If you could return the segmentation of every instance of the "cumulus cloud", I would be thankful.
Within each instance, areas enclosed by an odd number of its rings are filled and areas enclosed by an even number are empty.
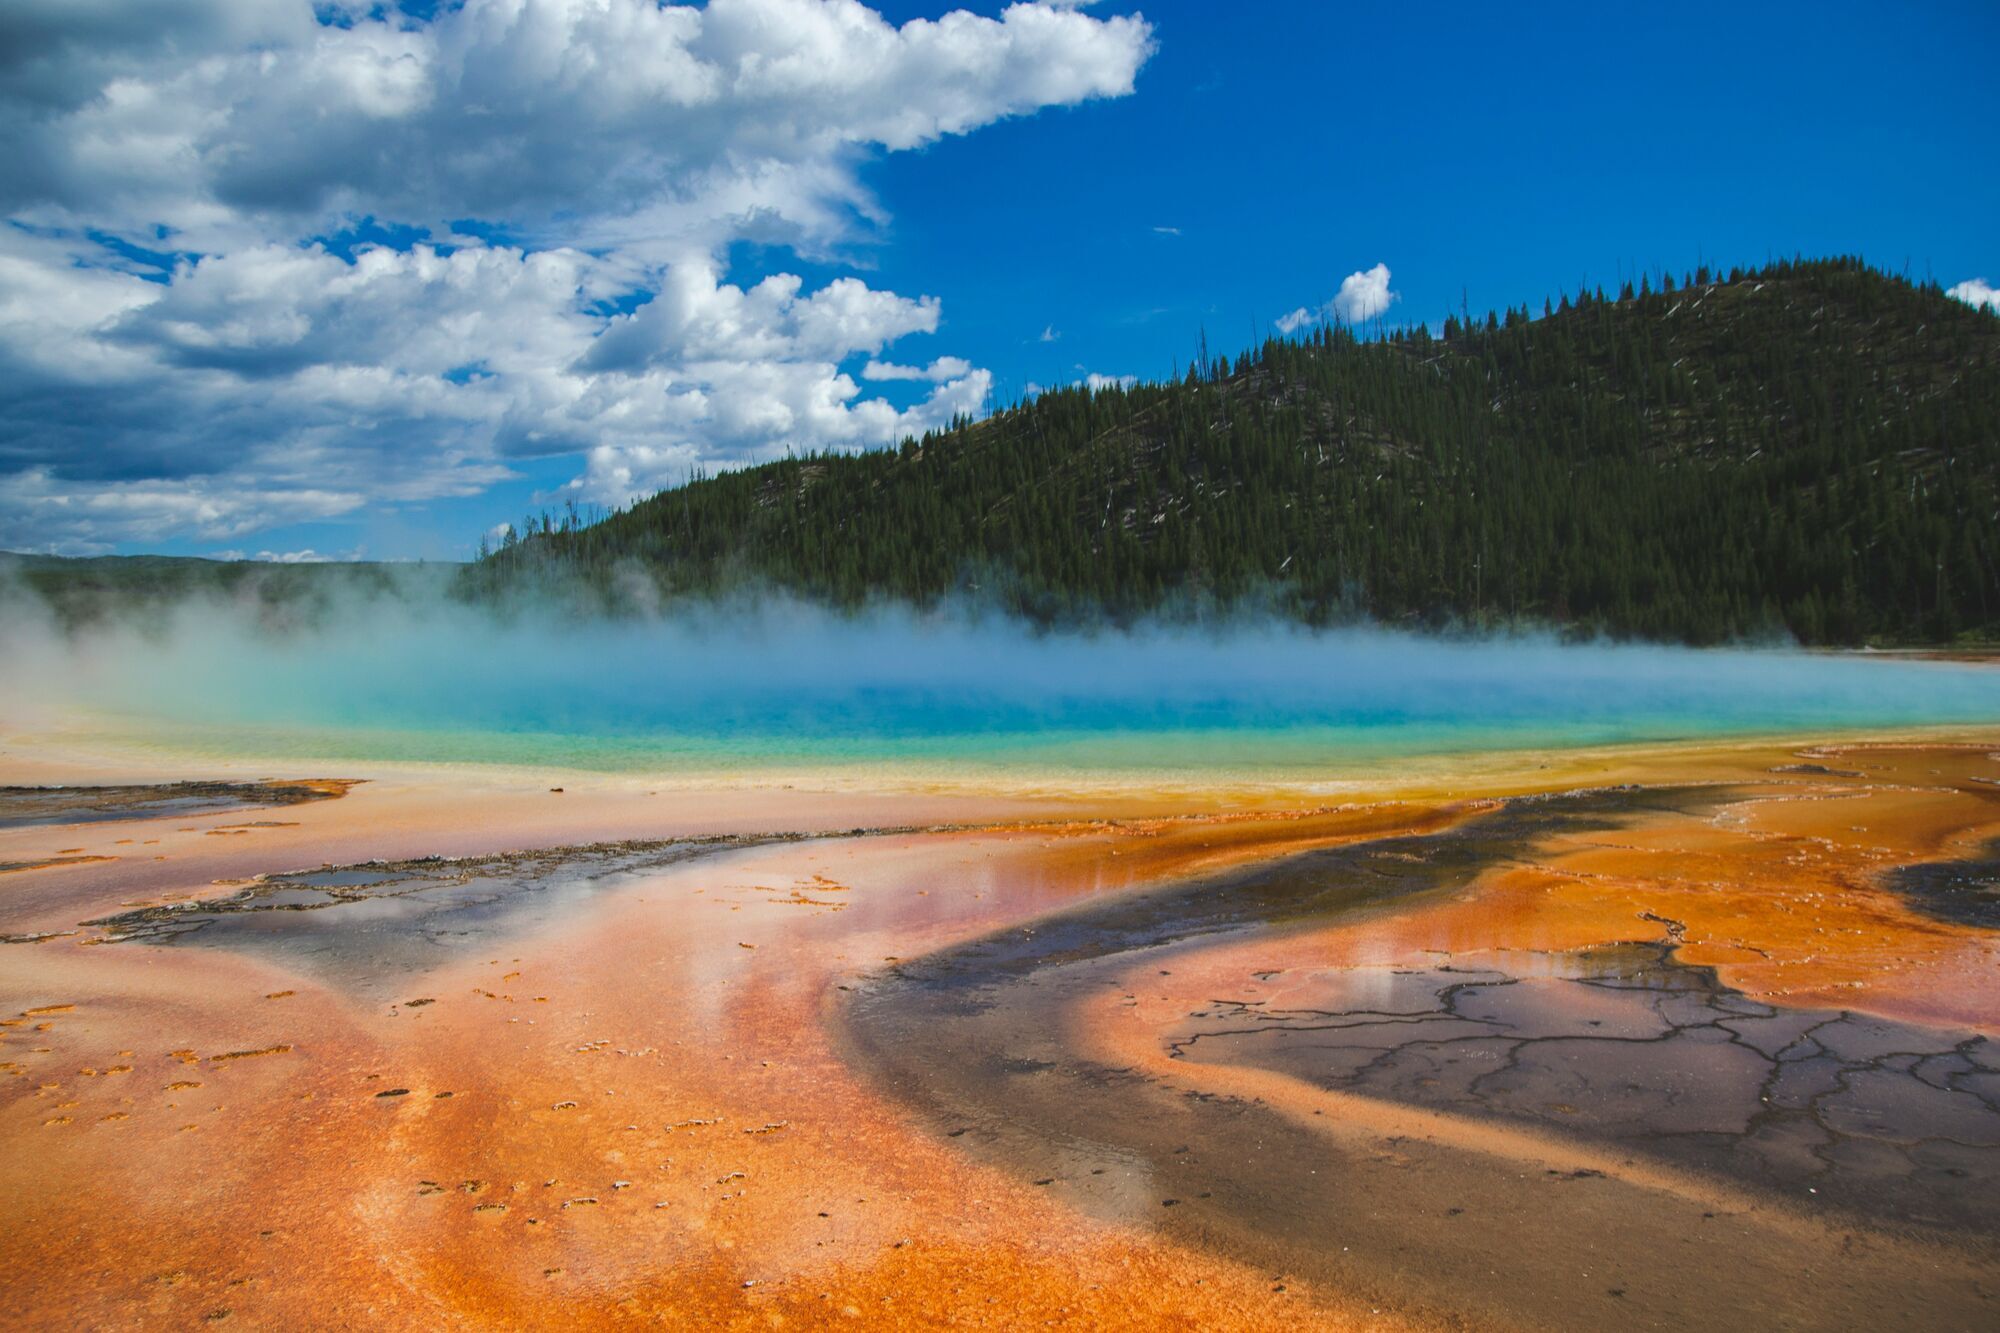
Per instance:
[[[1346,323],[1356,324],[1383,314],[1399,297],[1390,287],[1391,272],[1385,263],[1378,263],[1370,269],[1353,273],[1344,279],[1332,303],[1334,312]]]
[[[785,272],[738,284],[720,279],[724,249],[746,238],[826,259],[881,217],[857,174],[868,153],[908,149],[1036,109],[1127,93],[1152,44],[1145,21],[1041,2],[894,25],[855,0],[715,0],[701,8],[642,0],[469,0],[425,16],[340,0],[12,0],[0,17],[0,340],[0,516],[20,544],[78,549],[179,535],[215,538],[386,502],[478,493],[534,455],[582,454],[578,488],[615,503],[691,467],[749,462],[788,449],[863,447],[983,407],[991,376],[958,356],[932,356],[922,368],[880,356],[892,342],[936,332],[940,305],[839,277],[813,290]],[[919,381],[935,388],[913,408],[862,395],[848,359],[865,382]]]
[[[973,368],[970,362],[956,357],[944,356],[936,359],[927,367],[908,366],[869,360],[863,371],[863,378],[872,381],[924,381],[939,383],[961,378],[971,373]]]
[[[775,457],[796,449],[854,447],[885,444],[947,426],[954,417],[978,415],[991,393],[991,373],[981,368],[938,385],[921,402],[902,410],[880,398],[859,398],[859,386],[845,373],[825,373],[825,368],[779,363],[730,368],[693,396],[690,411],[706,411],[709,429],[700,440],[662,444],[660,432],[604,432],[613,441],[588,447],[585,471],[563,488],[569,493],[614,507],[683,481],[697,467],[712,468],[717,459],[707,439],[728,436],[757,443],[736,455],[743,460]]]
[[[1946,290],[1946,295],[1970,305],[2000,311],[2000,288],[1993,287],[1982,277],[1961,282]]]
[[[1013,4],[996,20],[959,12],[895,27],[856,0],[714,0],[704,8],[639,0],[467,0],[424,22],[354,4],[344,26],[322,22],[306,0],[13,0],[0,18],[0,127],[31,170],[8,173],[0,206],[78,210],[104,226],[202,233],[357,211],[430,226],[478,216],[575,239],[637,219],[717,223],[701,205],[772,210],[798,223],[814,222],[830,169],[861,145],[905,150],[1037,108],[1129,92],[1151,34],[1138,18],[1101,19],[1041,4]]]
[[[1281,333],[1289,335],[1314,322],[1319,318],[1318,314],[1304,307],[1300,307],[1280,317],[1274,322]]]
[[[1316,308],[1300,307],[1278,318],[1274,323],[1281,333],[1290,335],[1309,325],[1330,319],[1349,325],[1357,325],[1384,314],[1401,296],[1390,288],[1391,271],[1385,263],[1378,263],[1370,269],[1357,271],[1344,278],[1338,291],[1330,301]]]

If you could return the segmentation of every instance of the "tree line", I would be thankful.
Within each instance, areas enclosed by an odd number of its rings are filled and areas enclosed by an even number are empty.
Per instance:
[[[1199,352],[1184,373],[1152,383],[1063,388],[878,452],[804,455],[693,480],[596,521],[543,522],[467,570],[463,590],[484,597],[527,582],[608,589],[623,571],[641,570],[670,598],[773,585],[838,605],[976,597],[1040,621],[1194,614],[1251,603],[1318,624],[1358,618],[1433,628],[1556,625],[1581,632],[1706,644],[1782,633],[1812,644],[1939,642],[2000,637],[2000,319],[1853,258],[1788,261],[1566,293],[1534,313],[1524,307],[1368,335],[1330,323],[1226,357]]]

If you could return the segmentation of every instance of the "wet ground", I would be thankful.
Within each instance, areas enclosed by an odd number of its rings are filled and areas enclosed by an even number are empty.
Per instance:
[[[387,798],[373,785],[299,816],[328,830],[109,824],[4,844],[24,864],[56,854],[105,862],[20,871],[1,898],[0,1251],[19,1324],[362,1323],[506,1328],[533,1324],[874,1325],[1285,1326],[1992,1327],[2000,1272],[2000,935],[1974,910],[2000,828],[2000,760],[1979,746],[1692,754],[1584,784],[1541,769],[1529,794],[1435,792],[1328,807],[944,827],[926,820],[806,836],[775,813],[762,831],[623,838],[549,850],[371,859]],[[354,849],[309,870],[275,847]]]
[[[1752,999],[1680,957],[1688,925],[1642,906],[1629,913],[1635,937],[1554,950],[1517,947],[1514,917],[1488,922],[1488,948],[1419,949],[1385,962],[1383,941],[1332,967],[1316,943],[1437,912],[1475,915],[1482,880],[1547,862],[1558,844],[1616,845],[1625,829],[1673,827],[1772,800],[1770,792],[1697,786],[1665,792],[1610,790],[1510,802],[1441,831],[1299,854],[1241,872],[1081,907],[883,972],[844,1011],[859,1059],[942,1134],[1084,1209],[1257,1259],[1275,1273],[1503,1323],[1857,1327],[1919,1319],[1935,1327],[1991,1327],[2000,1306],[2000,1049],[1983,1029]],[[1979,863],[1954,860],[1883,872],[1879,884],[1928,915],[1936,899],[1920,885]],[[2000,1018],[1990,951],[1979,987],[1962,998],[1980,1019]],[[1334,1119],[1375,1131],[1358,1144],[1312,1122]],[[1791,916],[1796,901],[1773,895],[1764,909]],[[1804,776],[1860,778],[1812,764]],[[1795,892],[1819,889],[1802,864]],[[1978,794],[1969,774],[1948,789]]]
[[[339,797],[353,784],[342,780],[275,782],[192,781],[152,784],[52,786],[0,786],[0,830],[43,825],[63,825],[208,814],[229,811],[289,806]]]
[[[1718,983],[1712,970],[1677,964],[1672,944],[1632,943],[1559,953],[1468,956],[1430,968],[1360,968],[1286,985],[1281,1008],[1258,996],[1279,978],[1247,978],[1242,995],[1194,1012],[1169,1044],[1185,1060],[1269,1069],[1327,1089],[1475,1118],[1517,1123],[1773,1191],[1782,1198],[1848,1210],[1858,1224],[1905,1223],[2000,1239],[2000,1046],[1982,1034],[1949,1032],[1842,1011],[1780,1008],[1752,1001]]]
[[[389,995],[470,949],[560,925],[583,912],[593,896],[701,857],[803,839],[801,834],[719,836],[637,841],[470,857],[389,861],[269,874],[223,894],[133,909],[80,923],[106,943],[176,944],[256,953],[356,995]]]
[[[1886,885],[1909,899],[1918,910],[1944,921],[2000,929],[2000,839],[1993,839],[1973,855],[1898,868],[1886,875]]]

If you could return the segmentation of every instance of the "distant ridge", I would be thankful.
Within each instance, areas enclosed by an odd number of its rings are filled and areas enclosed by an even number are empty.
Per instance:
[[[691,481],[594,524],[536,534],[467,570],[468,589],[489,593],[526,579],[606,586],[637,565],[672,596],[770,584],[834,604],[976,596],[1039,620],[1122,619],[1252,602],[1313,623],[1358,617],[1427,627],[1560,626],[1579,631],[1703,643],[1787,633],[1806,643],[1945,642],[2000,635],[2000,319],[1851,258],[1788,262],[1567,295],[1533,318],[1527,308],[1364,340],[1332,326],[1192,366],[1179,380],[1100,389],[1067,388],[888,451],[800,457]]]
[[[386,596],[435,597],[450,592],[458,566],[344,561],[293,563],[154,555],[66,557],[0,551],[0,596],[17,587],[38,596],[64,627],[77,628],[108,620],[162,622],[190,599],[215,599],[257,609],[269,625],[297,624],[319,617],[339,602],[363,603]]]

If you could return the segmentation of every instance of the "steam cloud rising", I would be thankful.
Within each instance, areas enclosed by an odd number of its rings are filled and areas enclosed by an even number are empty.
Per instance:
[[[268,608],[197,600],[143,626],[119,621],[66,633],[15,595],[0,634],[0,670],[10,682],[0,720],[12,732],[86,714],[115,729],[191,728],[240,743],[247,730],[280,752],[431,759],[478,758],[620,766],[927,757],[977,762],[1007,755],[1056,766],[1331,765],[1354,755],[1799,730],[2000,720],[2000,671],[1939,663],[1869,661],[1785,651],[1698,651],[1656,647],[1564,644],[1545,637],[1445,641],[1373,629],[1317,631],[1262,620],[1199,628],[1160,625],[1122,632],[1038,632],[997,616],[881,610],[853,618],[778,600],[627,620],[495,616],[437,595],[349,601],[299,627],[270,629]]]

